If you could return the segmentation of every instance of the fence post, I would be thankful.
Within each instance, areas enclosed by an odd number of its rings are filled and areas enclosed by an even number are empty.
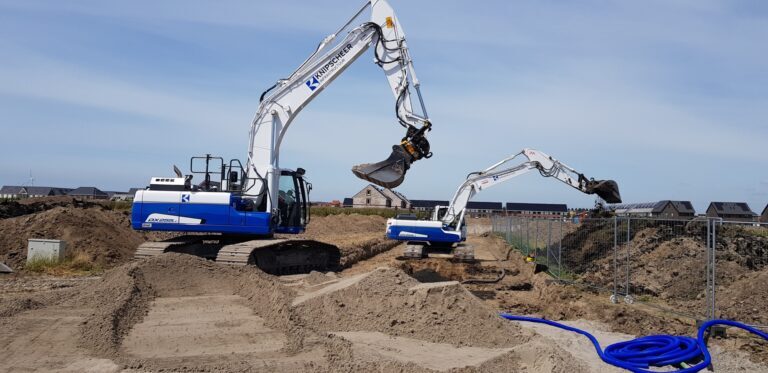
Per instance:
[[[625,303],[631,304],[633,301],[631,294],[630,287],[630,272],[631,242],[631,217],[627,217],[627,221],[626,252],[627,257],[626,262],[626,277],[625,288],[626,292],[625,299]]]
[[[706,255],[707,259],[706,266],[706,304],[705,306],[706,318],[710,320],[716,318],[716,249],[717,223],[723,221],[719,218],[707,218],[707,250]]]
[[[550,218],[548,221],[548,230],[547,228],[548,236],[546,250],[546,265],[548,269],[549,267],[549,262],[550,250],[552,234],[552,221]]]
[[[538,245],[539,241],[539,227],[538,220],[534,221],[535,228],[534,226],[535,231],[534,238],[534,244],[533,246],[534,250],[533,255],[534,257],[538,257],[539,251]]]
[[[557,250],[558,256],[558,261],[557,259],[558,265],[558,280],[561,280],[562,262],[561,257],[562,259],[562,243],[563,237],[562,230],[563,222],[561,218],[559,226],[559,235],[560,237],[558,241],[559,243],[558,252]]]
[[[505,216],[506,222],[506,233],[505,238],[506,236],[506,242],[511,245],[512,244],[511,239],[511,217],[507,216],[506,218]]]
[[[526,219],[526,242],[524,246],[524,254],[527,255],[528,255],[528,247],[530,243],[530,231],[529,227],[530,223],[530,219]]]
[[[614,287],[613,294],[610,299],[613,304],[618,303],[618,270],[619,272],[618,261],[618,217],[614,216],[613,219],[613,232],[614,238],[613,253],[614,279],[613,277]]]
[[[711,256],[711,272],[712,284],[711,311],[712,319],[717,318],[716,311],[716,248],[717,230],[718,222],[722,224],[722,220],[720,218],[719,221],[713,221],[713,234]]]

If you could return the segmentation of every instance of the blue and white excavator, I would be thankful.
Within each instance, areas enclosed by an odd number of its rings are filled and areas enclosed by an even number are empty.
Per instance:
[[[401,184],[412,162],[431,157],[430,147],[425,135],[431,129],[403,29],[389,4],[384,0],[370,0],[336,32],[324,38],[313,53],[287,78],[279,80],[261,95],[259,106],[251,125],[249,149],[245,166],[238,160],[226,161],[218,156],[193,157],[190,162],[190,175],[184,175],[174,165],[175,177],[152,177],[148,188],[136,192],[132,208],[131,225],[135,230],[186,232],[195,233],[160,242],[149,242],[141,245],[136,252],[138,259],[171,251],[193,254],[236,265],[255,264],[268,273],[286,273],[333,267],[338,261],[338,248],[315,242],[273,238],[274,233],[294,234],[303,232],[309,219],[309,194],[311,187],[302,168],[292,170],[279,167],[279,155],[285,134],[298,113],[368,49],[373,48],[374,62],[382,68],[396,101],[396,117],[406,132],[400,143],[394,146],[389,158],[381,162],[353,166],[352,171],[356,176],[387,188],[393,188]],[[370,20],[356,26],[352,25],[366,10],[370,10]],[[411,89],[415,90],[421,113],[413,111]],[[202,182],[193,185],[192,180],[194,174],[204,175]]]
[[[462,260],[474,260],[474,252],[473,247],[463,244],[467,236],[465,218],[467,204],[477,193],[510,180],[515,177],[537,170],[543,177],[552,177],[586,194],[595,194],[608,203],[620,203],[621,199],[617,183],[612,180],[599,180],[589,179],[574,169],[539,151],[531,149],[523,149],[521,152],[506,158],[481,171],[470,173],[458,188],[448,206],[435,206],[430,220],[415,220],[415,217],[387,219],[386,235],[390,239],[408,242],[403,255],[408,258],[423,258],[429,249],[445,250],[450,249],[455,259]],[[527,158],[527,162],[511,165],[512,161],[521,155]]]

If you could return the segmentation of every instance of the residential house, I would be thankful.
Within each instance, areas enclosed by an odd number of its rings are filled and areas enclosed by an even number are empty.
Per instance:
[[[512,203],[508,202],[506,205],[506,211],[507,215],[514,216],[544,218],[555,218],[566,217],[568,214],[568,209],[566,204],[527,203]]]
[[[504,211],[502,202],[490,202],[470,201],[467,203],[465,216],[477,218],[484,217],[489,217],[496,214],[502,214]]]
[[[640,203],[630,203],[609,205],[607,209],[611,210],[618,216],[650,217],[669,218],[687,218],[695,216],[695,211],[692,205],[689,201],[681,201],[661,200],[663,201]]]
[[[342,203],[342,207],[347,208],[352,208],[353,206],[353,198],[344,198]]]
[[[67,195],[66,194],[73,189],[68,188],[37,186],[3,186],[0,190],[0,198],[5,199],[19,199],[39,197]]]
[[[356,208],[369,207],[386,208],[391,207],[391,199],[382,192],[382,188],[370,184],[364,188],[353,196],[353,207]]]
[[[107,199],[109,198],[108,194],[94,187],[80,187],[76,189],[71,191],[67,195],[77,198],[86,199]]]
[[[706,211],[706,216],[711,217],[718,217],[728,221],[754,221],[757,216],[745,202],[711,202]]]
[[[446,200],[411,200],[411,210],[416,211],[422,211],[426,213],[426,216],[431,217],[436,206],[447,206],[451,203]]]
[[[111,192],[105,191],[108,195],[110,200],[115,201],[133,201],[136,193],[135,192],[143,188],[130,188],[128,192]]]
[[[391,207],[402,209],[410,209],[412,203],[404,195],[396,191],[391,189],[383,188],[382,191],[386,196],[390,198],[391,202]]]
[[[372,184],[370,184],[364,188],[352,197],[352,207],[357,208],[367,207],[384,208],[408,209],[411,207],[411,203],[405,196],[398,192],[388,189],[378,187]]]
[[[768,222],[768,203],[762,212],[760,218],[760,222]]]

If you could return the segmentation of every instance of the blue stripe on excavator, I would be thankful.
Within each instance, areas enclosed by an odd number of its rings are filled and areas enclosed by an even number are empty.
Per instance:
[[[419,227],[396,225],[394,225],[387,228],[387,238],[402,241],[421,241],[434,242],[455,243],[463,241],[460,232],[450,231],[446,231],[440,228],[434,227]]]
[[[273,233],[271,226],[272,213],[263,212],[245,212],[234,209],[231,205],[211,204],[148,203],[144,202],[134,202],[132,209],[131,222],[133,229],[140,230],[189,232],[238,234],[253,235],[267,235]],[[202,220],[200,224],[194,224],[147,222],[148,217],[152,214],[159,214],[177,216],[185,218]],[[304,227],[278,227],[273,231],[277,233],[296,234],[304,232]]]

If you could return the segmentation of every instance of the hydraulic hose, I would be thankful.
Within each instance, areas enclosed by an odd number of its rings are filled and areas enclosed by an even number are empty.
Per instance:
[[[763,338],[768,341],[768,334],[753,327],[735,321],[718,319],[706,321],[700,326],[696,339],[686,336],[654,335],[642,337],[629,341],[621,342],[610,345],[603,350],[594,336],[583,330],[546,319],[513,315],[501,312],[500,316],[508,320],[541,323],[583,335],[591,341],[601,359],[607,363],[633,372],[644,373],[654,373],[658,371],[647,370],[651,366],[660,367],[669,365],[678,367],[686,366],[673,372],[698,372],[709,366],[711,362],[711,356],[708,351],[705,341],[705,333],[712,325],[725,325],[740,328]],[[689,362],[700,361],[692,366],[688,366]]]

